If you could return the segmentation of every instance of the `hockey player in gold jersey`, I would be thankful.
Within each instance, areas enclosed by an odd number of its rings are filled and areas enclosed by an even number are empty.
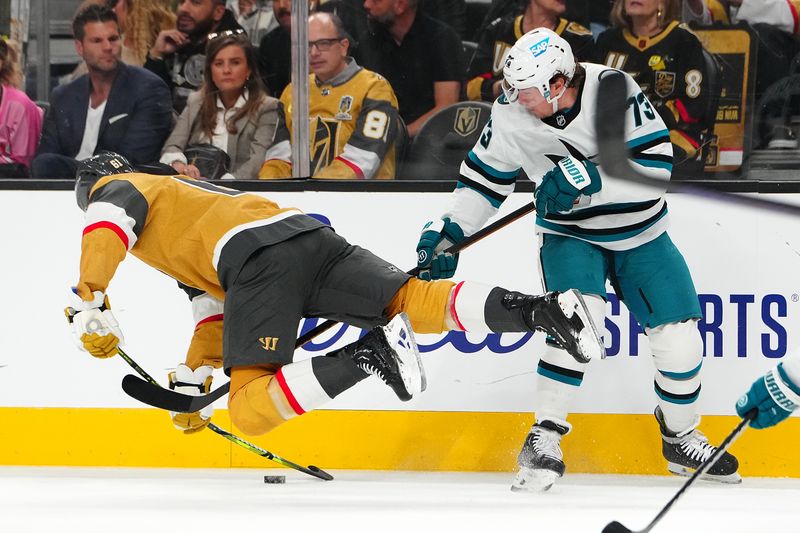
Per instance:
[[[390,84],[380,75],[361,67],[348,54],[350,43],[340,19],[334,14],[322,12],[311,15],[308,26],[310,67],[312,74],[308,77],[309,95],[311,174],[314,178],[344,179],[393,179],[395,175],[395,141],[398,135],[399,125],[398,103]],[[291,178],[292,84],[288,84],[281,97],[284,111],[273,146],[268,151],[259,174],[260,179]]]
[[[318,407],[372,374],[380,377],[404,401],[425,389],[424,374],[410,327],[424,334],[452,330],[515,332],[545,331],[561,342],[576,358],[587,359],[602,355],[603,345],[578,291],[532,296],[471,282],[425,281],[413,278],[363,248],[349,244],[326,224],[296,208],[283,208],[265,198],[181,176],[160,176],[138,173],[120,155],[104,153],[81,162],[76,183],[77,204],[86,212],[77,293],[82,302],[68,310],[79,347],[99,358],[115,356],[123,339],[104,294],[117,268],[128,252],[189,288],[196,327],[186,360],[169,377],[174,390],[195,395],[209,391],[212,370],[222,366],[231,379],[229,406],[232,422],[246,434],[263,434],[287,420]],[[294,361],[298,326],[302,317],[326,317],[372,330],[360,340],[321,357]],[[197,413],[173,415],[174,424],[189,433],[208,425],[211,407]]]

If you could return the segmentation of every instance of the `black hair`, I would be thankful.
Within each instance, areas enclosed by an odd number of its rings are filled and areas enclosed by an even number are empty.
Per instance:
[[[118,20],[114,11],[106,5],[92,4],[77,13],[73,20],[73,35],[76,41],[83,41],[85,34],[85,27],[87,23],[94,22],[108,22],[112,21],[118,25]]]

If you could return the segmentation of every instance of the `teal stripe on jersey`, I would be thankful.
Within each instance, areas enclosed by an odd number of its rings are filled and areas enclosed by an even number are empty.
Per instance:
[[[456,189],[464,188],[468,188],[476,192],[486,199],[494,208],[499,208],[502,203],[502,201],[492,197],[488,195],[482,191],[465,183],[459,180],[456,185]]]
[[[635,148],[651,141],[658,138],[663,137],[665,142],[669,142],[669,134],[668,130],[664,129],[629,141],[626,144],[629,149],[635,149]]]
[[[640,159],[634,158],[632,161],[642,166],[653,168],[660,168],[669,170],[671,173],[673,166],[671,163],[663,161]]]
[[[572,377],[557,373],[543,368],[540,365],[537,369],[537,373],[545,377],[559,382],[578,387],[582,384],[582,379]]]
[[[651,227],[664,217],[668,212],[665,208],[659,216],[648,224],[640,228],[625,232],[602,235],[584,233],[552,222],[544,219],[537,215],[536,223],[540,226],[563,234],[573,236],[591,242],[607,242],[620,241],[634,237],[642,233]]]
[[[517,175],[518,170],[504,172],[496,169],[485,163],[471,150],[470,150],[467,155],[469,159],[490,175],[501,180],[514,181]]]
[[[670,372],[658,370],[662,375],[668,378],[680,380],[684,380],[692,378],[698,374],[702,366],[702,362],[691,370],[686,372]]]

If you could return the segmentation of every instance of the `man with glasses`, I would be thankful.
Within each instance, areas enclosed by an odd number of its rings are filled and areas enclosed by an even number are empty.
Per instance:
[[[347,179],[393,179],[395,171],[395,141],[397,137],[399,120],[396,97],[389,83],[379,75],[361,67],[348,55],[350,41],[338,16],[321,12],[310,15],[308,25],[309,63],[312,74],[308,77],[311,157],[311,175],[316,178]],[[281,114],[275,142],[266,154],[266,160],[259,173],[260,179],[291,178],[291,149],[290,144],[292,87],[290,83],[284,90],[281,99],[285,113]]]
[[[230,11],[225,8],[225,0],[180,0],[177,4],[175,29],[161,31],[149,52],[144,67],[161,77],[172,90],[173,108],[179,113],[184,109],[189,94],[199,88],[202,84],[205,64],[205,50],[208,34],[213,32],[220,33],[226,31],[244,31]]]

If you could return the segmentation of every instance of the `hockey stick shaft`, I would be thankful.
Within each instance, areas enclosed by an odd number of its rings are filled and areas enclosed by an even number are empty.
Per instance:
[[[333,476],[321,469],[313,465],[304,467],[274,454],[255,445],[219,427],[212,423],[208,423],[208,428],[214,432],[222,436],[228,440],[250,451],[284,466],[303,472],[314,477],[328,481],[333,479]],[[119,353],[123,360],[148,382],[152,384],[160,387],[159,383],[122,349],[118,347]]]
[[[535,202],[530,202],[495,221],[462,241],[446,249],[443,253],[448,253],[455,254],[473,245],[486,237],[510,224],[520,218],[535,210]],[[326,320],[326,321],[305,333],[298,338],[296,344],[297,349],[314,338],[335,326],[338,322],[334,320]],[[419,272],[419,267],[414,267],[406,273],[415,277]]]
[[[714,452],[692,475],[646,527],[642,530],[634,532],[630,530],[618,522],[612,522],[605,527],[602,533],[649,533],[677,501],[693,484],[698,479],[708,471],[746,429],[751,421],[756,417],[758,411],[754,409],[747,413],[730,434],[726,437],[718,448]]]

